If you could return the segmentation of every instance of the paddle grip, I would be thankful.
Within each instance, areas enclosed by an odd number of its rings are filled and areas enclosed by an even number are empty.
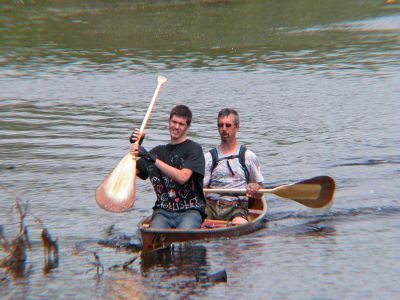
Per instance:
[[[134,136],[134,131],[130,136],[130,138],[129,139],[131,144],[137,143],[136,142],[136,138]],[[140,138],[139,143],[140,146],[143,142],[145,135],[144,133]]]

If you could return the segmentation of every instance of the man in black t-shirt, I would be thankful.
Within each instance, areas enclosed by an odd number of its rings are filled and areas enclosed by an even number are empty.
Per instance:
[[[131,144],[131,153],[141,158],[137,162],[137,175],[142,179],[150,178],[157,197],[153,210],[151,227],[162,228],[199,228],[205,216],[205,198],[203,192],[203,181],[205,165],[204,157],[202,147],[195,142],[187,138],[186,134],[191,124],[192,114],[189,108],[184,105],[177,105],[171,111],[169,120],[170,144],[157,146],[148,152],[141,146],[135,143]],[[136,141],[139,137],[139,130],[136,129],[131,137],[131,142]]]

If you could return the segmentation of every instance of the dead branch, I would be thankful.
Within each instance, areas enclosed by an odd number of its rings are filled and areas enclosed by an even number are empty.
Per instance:
[[[5,251],[5,252],[9,252],[10,251],[10,247],[9,243],[4,234],[4,228],[1,224],[0,226],[0,238],[1,244]]]
[[[96,269],[97,280],[100,280],[102,276],[104,273],[104,267],[100,260],[100,258],[96,252],[93,252],[93,254],[95,261],[96,262],[92,263]]]
[[[25,202],[24,208],[23,209],[18,198],[17,196],[16,198],[16,205],[19,213],[20,219],[20,231],[23,231],[25,226],[24,225],[24,220],[28,212],[29,204],[29,200]]]
[[[57,239],[53,240],[51,236],[49,231],[45,228],[42,230],[41,239],[42,237],[44,256],[44,265],[43,270],[46,274],[47,273],[51,270],[57,268],[59,265],[59,254],[58,241]]]

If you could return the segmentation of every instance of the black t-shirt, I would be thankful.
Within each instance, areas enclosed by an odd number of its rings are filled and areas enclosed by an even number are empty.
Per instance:
[[[204,218],[205,216],[205,198],[203,192],[203,182],[205,163],[202,147],[194,141],[188,139],[179,144],[170,144],[158,146],[149,151],[156,154],[158,159],[176,168],[180,169],[187,168],[193,171],[192,175],[186,183],[180,184],[173,180],[165,174],[160,171],[154,164],[148,163],[143,159],[138,159],[137,166],[139,172],[138,176],[145,180],[149,177],[155,191],[157,198],[155,205],[152,209],[162,209],[173,212],[181,212],[193,209],[199,210]]]

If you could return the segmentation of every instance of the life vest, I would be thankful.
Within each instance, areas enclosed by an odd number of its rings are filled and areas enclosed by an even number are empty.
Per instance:
[[[212,161],[212,165],[210,175],[210,179],[212,174],[212,173],[220,161],[228,159],[238,158],[242,169],[243,169],[246,178],[246,182],[249,183],[249,180],[250,174],[245,164],[245,153],[247,149],[244,145],[241,145],[240,148],[238,155],[232,155],[218,159],[218,151],[215,147],[209,151],[211,153]]]

